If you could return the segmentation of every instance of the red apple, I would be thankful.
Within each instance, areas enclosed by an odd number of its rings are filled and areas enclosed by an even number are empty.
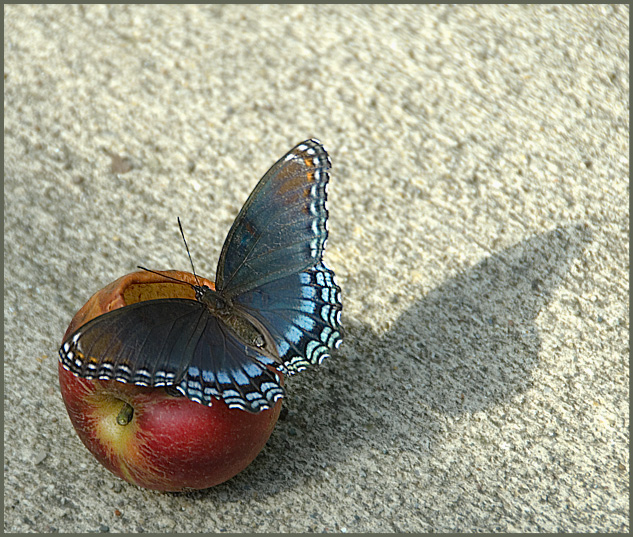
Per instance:
[[[238,409],[231,409],[221,400],[214,400],[210,407],[168,393],[165,388],[149,388],[117,382],[82,379],[64,369],[60,362],[58,368],[61,393],[71,421],[81,440],[100,463],[113,473],[129,482],[143,487],[164,491],[207,488],[226,481],[248,466],[265,445],[277,421],[281,408],[281,400],[270,409],[254,414]],[[117,280],[95,294],[74,317],[67,330],[64,339],[79,327],[93,318],[106,312],[138,301],[168,297],[195,298],[190,285],[178,283],[156,274],[143,271],[129,274]],[[192,274],[174,271],[160,272],[190,283],[197,283]],[[200,282],[212,288],[214,284],[200,277]]]

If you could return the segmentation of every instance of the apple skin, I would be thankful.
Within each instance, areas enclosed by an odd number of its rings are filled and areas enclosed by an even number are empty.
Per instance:
[[[150,388],[113,381],[90,380],[77,377],[58,363],[60,389],[70,419],[80,439],[100,463],[117,476],[135,485],[161,491],[177,491],[209,488],[230,479],[249,465],[265,445],[277,421],[281,408],[281,399],[270,409],[254,414],[238,409],[231,409],[221,400],[214,400],[211,407],[191,401],[187,397],[170,395],[165,388]],[[148,272],[135,272],[122,277],[95,294],[73,318],[63,339],[90,319],[113,309],[150,298],[173,297],[193,298],[191,287]],[[194,284],[196,280],[192,274],[174,271],[160,272]],[[128,423],[121,425],[116,421],[124,408],[127,412]],[[212,283],[199,277],[200,282],[211,287]]]

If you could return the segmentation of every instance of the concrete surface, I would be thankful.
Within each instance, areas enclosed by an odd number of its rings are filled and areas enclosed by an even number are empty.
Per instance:
[[[629,531],[629,353],[628,320],[629,12],[627,6],[47,6],[13,5],[4,7],[5,346],[4,363],[4,528],[6,532],[156,532]],[[57,347],[71,317],[93,292],[139,265],[189,270],[175,220],[182,217],[200,273],[212,277],[226,231],[252,188],[269,166],[295,143],[316,136],[328,147],[334,166],[330,190],[330,237],[326,256],[344,291],[346,341],[326,365],[289,380],[286,419],[279,422],[265,450],[246,471],[217,488],[193,493],[162,494],[127,485],[100,467],[76,437],[65,412],[57,384]]]

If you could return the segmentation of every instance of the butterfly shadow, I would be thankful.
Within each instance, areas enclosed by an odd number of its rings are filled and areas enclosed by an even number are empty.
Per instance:
[[[289,401],[289,418],[275,441],[285,443],[294,456],[310,461],[320,453],[325,463],[347,459],[351,451],[365,445],[384,450],[397,443],[410,447],[424,445],[435,440],[433,432],[438,416],[472,414],[516,397],[531,386],[533,373],[539,366],[540,337],[536,319],[590,239],[589,230],[582,224],[563,227],[530,238],[485,258],[463,274],[455,276],[412,304],[385,334],[378,334],[359,320],[346,319],[346,339],[340,352],[327,363],[327,371],[310,372],[309,380],[319,387],[306,386]]]
[[[450,279],[413,303],[384,334],[379,334],[361,320],[344,318],[346,333],[342,348],[323,365],[289,379],[285,418],[280,419],[265,449],[250,467],[223,486],[211,490],[239,498],[245,494],[270,493],[295,486],[302,480],[322,480],[325,470],[345,465],[358,454],[370,449],[384,454],[393,449],[412,451],[423,456],[441,442],[448,419],[483,411],[519,396],[531,386],[534,371],[538,369],[541,343],[536,321],[540,311],[548,305],[554,292],[591,238],[586,226],[582,224],[562,227],[537,235],[483,259],[469,270]]]

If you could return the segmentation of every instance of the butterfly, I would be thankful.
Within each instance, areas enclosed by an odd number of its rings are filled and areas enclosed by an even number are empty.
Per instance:
[[[192,285],[197,300],[177,298],[147,300],[110,311],[86,323],[65,339],[59,351],[62,366],[82,378],[112,380],[150,387],[169,386],[193,401],[210,406],[219,398],[229,406],[255,413],[270,407],[285,394],[278,374],[290,375],[322,362],[342,342],[341,309],[341,290],[323,259],[327,236],[327,187],[331,165],[327,152],[318,140],[310,139],[297,145],[271,167],[255,187],[232,225],[223,246],[216,271],[215,291],[204,285]]]

